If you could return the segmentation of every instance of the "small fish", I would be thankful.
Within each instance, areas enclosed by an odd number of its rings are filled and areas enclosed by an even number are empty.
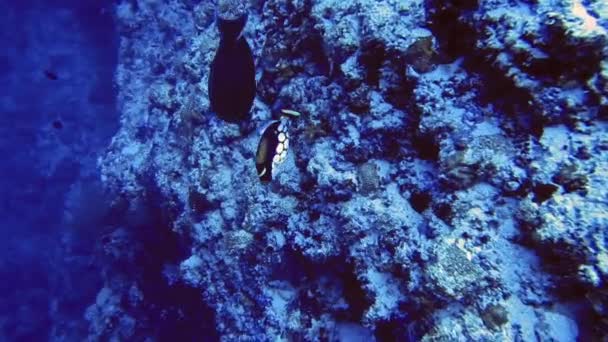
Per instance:
[[[242,35],[242,31],[247,21],[247,14],[237,19],[230,20],[217,17],[217,23],[221,38],[220,43],[210,69],[208,87],[211,109],[223,120],[234,123],[251,119],[250,111],[255,95],[256,90],[254,58],[250,46]]]
[[[262,131],[262,135],[258,144],[256,156],[256,168],[261,182],[266,183],[271,181],[278,165],[285,161],[289,147],[288,116],[299,117],[300,113],[296,111],[283,109],[280,120],[275,120],[266,125]]]
[[[58,80],[58,76],[55,72],[48,70],[44,70],[44,74],[48,79],[53,80]]]
[[[55,129],[60,130],[63,128],[63,123],[59,120],[54,120],[52,123],[52,125]]]

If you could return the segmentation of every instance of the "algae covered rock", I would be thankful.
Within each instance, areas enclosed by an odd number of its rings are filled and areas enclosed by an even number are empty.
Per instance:
[[[465,252],[452,244],[445,244],[438,247],[437,252],[436,261],[430,263],[427,269],[426,274],[431,282],[430,287],[434,289],[436,295],[445,297],[451,300],[460,300],[465,297],[473,295],[475,290],[481,283],[483,273],[481,269],[467,258]]]

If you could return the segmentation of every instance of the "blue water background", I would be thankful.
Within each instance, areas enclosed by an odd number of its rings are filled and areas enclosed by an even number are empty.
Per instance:
[[[82,213],[94,213],[96,206],[103,206],[103,194],[99,185],[96,160],[118,128],[118,115],[116,111],[116,90],[112,82],[117,61],[117,39],[110,1],[87,0],[15,1],[2,0],[0,15],[0,148],[4,159],[1,164],[0,191],[2,198],[0,209],[0,293],[0,340],[46,341],[51,335],[69,336],[60,331],[51,331],[52,326],[78,337],[87,332],[83,315],[86,307],[95,301],[95,296],[101,285],[100,273],[93,259],[94,241],[103,229],[102,223]]]

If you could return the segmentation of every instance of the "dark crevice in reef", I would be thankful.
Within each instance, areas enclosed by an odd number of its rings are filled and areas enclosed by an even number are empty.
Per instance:
[[[365,78],[365,82],[370,85],[376,87],[378,86],[380,78],[380,68],[386,58],[386,53],[383,44],[380,42],[370,41],[368,42],[364,42],[361,48],[362,53],[359,56],[359,62],[364,68],[366,72]]]
[[[436,140],[434,135],[428,134],[417,134],[412,140],[412,146],[415,150],[420,158],[421,159],[435,162],[439,160],[439,151],[440,153],[439,145]]]
[[[546,243],[539,242],[538,239],[535,226],[530,223],[519,221],[522,233],[514,242],[518,243],[527,248],[533,249],[542,260],[542,266],[543,270],[559,279],[551,289],[551,293],[562,301],[567,302],[572,301],[579,302],[583,299],[580,310],[591,312],[589,305],[584,298],[588,297],[589,288],[582,284],[576,277],[572,276],[578,274],[578,265],[585,264],[585,259],[584,252],[574,249],[564,242]],[[581,326],[588,326],[588,322],[579,319],[576,322]],[[592,330],[584,329],[580,332],[585,333]]]
[[[139,285],[144,297],[153,322],[152,326],[159,330],[156,335],[161,341],[175,339],[185,341],[194,341],[206,335],[212,340],[219,339],[216,331],[213,311],[208,307],[204,303],[200,289],[191,287],[181,282],[170,284],[163,274],[163,268],[169,264],[175,265],[187,255],[185,245],[179,241],[179,237],[167,227],[160,226],[155,228],[153,232],[144,232],[140,238],[142,242],[142,253],[136,263],[142,271]]]
[[[440,0],[429,0],[425,3],[430,23],[429,28],[437,39],[439,46],[440,61],[443,63],[448,63],[462,56],[468,55],[474,48],[476,39],[474,29],[459,19],[464,12],[475,10],[478,6],[477,0],[457,0],[448,2]]]
[[[333,77],[338,68],[333,68],[335,62],[330,59],[325,50],[321,34],[314,28],[314,24],[310,17],[312,3],[306,0],[300,7],[289,2],[260,2],[259,9],[264,8],[263,20],[265,15],[274,15],[282,17],[288,13],[284,20],[283,24],[276,27],[269,27],[265,34],[266,38],[265,44],[262,48],[262,54],[257,67],[262,70],[262,76],[257,85],[257,95],[266,103],[271,105],[275,103],[283,87],[293,78],[307,76],[320,76]],[[292,42],[290,46],[284,45],[286,41]]]
[[[349,306],[349,315],[351,315],[352,319],[358,322],[362,319],[364,312],[370,307],[372,303],[367,297],[365,291],[363,290],[362,285],[358,278],[357,278],[354,265],[349,263],[343,266],[345,267],[338,274],[343,287],[343,294]]]
[[[361,282],[356,276],[355,267],[352,263],[344,261],[344,256],[338,256],[327,259],[319,263],[312,262],[298,251],[286,251],[281,263],[275,270],[274,277],[281,280],[285,280],[297,287],[301,288],[299,301],[301,307],[309,311],[319,314],[324,310],[326,299],[318,296],[308,297],[309,290],[315,293],[315,289],[322,284],[336,286],[340,291],[342,296],[348,304],[348,309],[335,312],[337,321],[355,322],[360,323],[366,310],[373,304],[368,298]],[[319,293],[324,292],[320,289]]]
[[[396,341],[411,342],[419,341],[424,334],[417,330],[416,324],[403,319],[394,319],[387,321],[382,321],[376,325],[376,328],[374,334],[378,342],[392,342]]]
[[[564,25],[548,25],[544,33],[548,38],[549,44],[542,47],[551,53],[552,58],[546,59],[536,59],[530,66],[528,70],[531,74],[555,83],[561,80],[576,80],[584,82],[592,76],[596,71],[600,69],[600,64],[605,57],[602,52],[602,42],[598,41],[591,43],[574,45],[568,36],[567,29]]]
[[[472,56],[467,64],[467,68],[479,75],[484,85],[479,91],[478,100],[483,105],[491,104],[497,109],[508,115],[514,122],[514,131],[508,133],[515,134],[521,134],[521,132],[527,132],[534,137],[539,138],[542,134],[546,123],[544,118],[537,112],[538,110],[532,106],[533,100],[530,94],[525,90],[517,87],[512,80],[507,78],[502,73],[487,66],[481,66],[487,64],[483,59],[476,56]]]
[[[435,215],[445,222],[449,224],[450,223],[452,219],[454,214],[452,205],[448,202],[446,201],[441,201],[443,202],[436,203],[433,207],[433,211]]]
[[[559,300],[560,304],[566,305],[573,314],[579,329],[578,341],[588,341],[601,340],[605,319],[594,310],[594,306],[602,304],[605,299],[601,297],[602,290],[598,290],[582,283],[576,276],[579,272],[579,265],[586,264],[586,258],[583,251],[575,248],[560,240],[554,243],[543,243],[538,241],[535,230],[535,226],[530,223],[518,222],[522,228],[522,233],[516,242],[528,248],[534,249],[542,261],[542,268],[554,277],[554,284],[548,291]]]
[[[191,242],[187,238],[172,231],[169,224],[175,219],[175,207],[158,207],[158,203],[168,203],[160,200],[160,194],[154,192],[154,186],[145,194],[146,203],[129,204],[135,208],[130,208],[127,200],[118,198],[107,220],[117,225],[100,238],[99,247],[101,254],[99,262],[105,276],[105,286],[120,288],[135,283],[142,294],[143,301],[134,303],[124,298],[121,303],[122,311],[136,319],[138,324],[133,337],[155,336],[161,341],[169,340],[192,341],[219,341],[219,335],[215,328],[215,318],[213,310],[206,305],[200,289],[189,286],[178,278],[178,264],[189,256]],[[114,250],[110,254],[106,253],[109,249]]]
[[[515,123],[516,131],[520,133],[525,132],[535,137],[541,137],[545,121],[533,104],[532,97],[527,90],[517,87],[512,80],[506,77],[504,73],[496,69],[489,60],[494,59],[476,54],[477,49],[475,47],[477,36],[474,28],[462,18],[467,16],[478,7],[478,2],[474,0],[460,0],[451,2],[447,4],[442,1],[430,0],[425,3],[430,23],[429,27],[438,41],[440,58],[441,63],[449,63],[460,57],[464,57],[464,66],[469,72],[479,75],[484,86],[479,89],[478,99],[482,105],[491,104],[498,110],[510,116]],[[543,66],[549,68],[552,66]]]
[[[400,75],[400,71],[405,70],[406,64],[402,61],[398,60],[394,60],[389,63],[385,63],[383,67],[385,74],[388,70],[387,76],[392,74],[392,77],[383,77],[384,86],[383,92],[385,95],[386,101],[396,108],[401,110],[412,111],[415,107],[415,97],[410,95],[414,94],[415,82],[405,77]]]
[[[180,281],[170,284],[163,272],[167,265],[176,266],[181,261],[190,255],[189,247],[192,243],[171,230],[170,225],[175,220],[176,212],[184,209],[171,206],[164,208],[157,208],[155,203],[162,203],[160,193],[151,193],[147,195],[150,206],[147,211],[150,215],[150,228],[140,230],[139,239],[143,246],[143,252],[136,264],[142,271],[141,288],[148,303],[152,308],[156,308],[157,319],[160,339],[175,339],[187,341],[197,340],[204,336],[208,336],[210,340],[218,340],[219,336],[215,328],[214,312],[205,305],[200,289],[191,287]]]
[[[325,52],[323,45],[323,39],[319,33],[315,32],[315,33],[308,37],[302,42],[301,47],[304,56],[308,60],[310,60],[315,68],[314,73],[316,75],[324,75],[330,77],[335,70],[332,70],[331,62]]]
[[[306,257],[296,252],[290,252],[285,256],[289,260],[284,264],[285,268],[291,270],[293,277],[288,280],[304,289],[313,289],[320,278],[328,277],[342,288],[342,294],[349,306],[348,311],[337,314],[336,319],[351,322],[360,322],[365,312],[372,303],[367,299],[361,283],[357,278],[354,265],[350,263],[345,263],[339,258],[333,258],[320,264],[310,262]],[[424,319],[420,320],[422,316],[409,318],[398,318],[379,322],[373,332],[378,341],[416,341],[426,332],[424,323]],[[562,287],[556,289],[556,295],[566,300],[576,300],[584,295],[585,289],[573,281],[571,286],[566,288]],[[322,312],[322,298],[315,298],[318,292],[312,291],[316,295],[312,297],[303,296],[300,300],[300,306],[312,312]],[[571,274],[572,270],[563,267],[570,263],[564,264],[562,259],[553,254],[546,254],[541,257],[554,261],[549,266],[561,269],[563,274]],[[582,313],[589,317],[593,315],[584,305],[579,305]],[[405,307],[399,312],[421,312]],[[562,250],[567,246],[556,246],[555,248]],[[305,290],[300,293],[307,293]],[[280,274],[284,274],[281,270]]]
[[[415,101],[412,96],[415,83],[402,75],[402,71],[405,70],[407,63],[399,54],[393,52],[385,46],[382,42],[374,40],[363,41],[357,57],[359,63],[363,68],[365,72],[363,81],[369,86],[380,90],[387,101],[395,107],[402,110],[415,108],[414,103]],[[356,112],[365,113],[368,109],[368,103],[358,108],[353,108]],[[349,88],[348,83],[345,88]]]
[[[421,213],[426,210],[429,206],[432,200],[431,196],[429,192],[413,192],[409,200],[411,207],[419,213]]]
[[[547,200],[551,198],[551,197],[558,189],[557,185],[551,184],[536,184],[538,185],[534,186],[532,190],[534,195],[533,201],[540,204]]]
[[[396,160],[400,158],[403,154],[404,147],[403,147],[406,143],[406,138],[391,135],[387,135],[380,138],[381,144],[377,145],[384,147],[374,155],[381,156],[388,160]]]
[[[389,321],[383,321],[376,325],[376,328],[374,332],[376,339],[380,342],[398,341],[399,336],[403,336],[403,333],[398,333],[395,331],[403,329],[402,322],[395,320]]]
[[[530,231],[531,236],[528,237],[530,243],[535,247],[536,251],[543,260],[543,267],[550,273],[554,275],[559,276],[561,280],[559,286],[556,290],[558,295],[567,299],[580,298],[584,297],[584,293],[580,293],[582,288],[578,280],[570,275],[578,275],[578,265],[585,264],[585,256],[583,251],[575,249],[564,242],[546,243],[539,243],[535,237],[535,231]]]

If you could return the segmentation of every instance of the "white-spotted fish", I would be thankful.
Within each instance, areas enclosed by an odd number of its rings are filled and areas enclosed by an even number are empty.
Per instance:
[[[290,116],[297,117],[301,116],[299,112],[287,109],[283,109],[281,118],[271,122],[264,127],[258,146],[256,156],[256,168],[261,182],[266,183],[271,182],[274,172],[276,174],[277,166],[285,161],[289,147],[288,118]]]

